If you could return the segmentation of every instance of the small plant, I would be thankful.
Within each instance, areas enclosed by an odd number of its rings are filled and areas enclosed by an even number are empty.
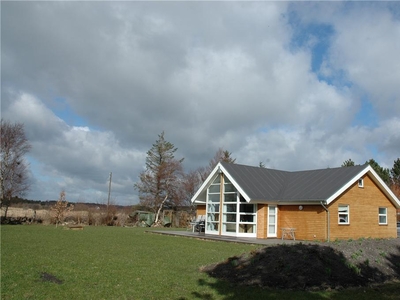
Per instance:
[[[354,259],[356,259],[361,256],[363,251],[361,250],[363,249],[359,249],[359,250],[355,252],[350,256]]]
[[[67,200],[66,199],[66,195],[65,191],[61,191],[59,199],[53,207],[51,207],[51,210],[53,214],[56,226],[64,220],[65,216],[66,213],[73,210],[74,206],[75,205],[67,205],[69,204]]]
[[[346,262],[346,266],[353,271],[356,275],[360,275],[361,273],[361,269],[355,265],[349,262]]]

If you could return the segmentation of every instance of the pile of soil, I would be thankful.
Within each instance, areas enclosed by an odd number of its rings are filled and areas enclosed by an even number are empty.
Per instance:
[[[282,244],[263,248],[255,251],[230,258],[224,262],[203,267],[202,271],[213,277],[228,281],[234,284],[287,289],[302,290],[340,289],[344,288],[365,286],[400,279],[400,238],[395,239],[368,239],[315,243]]]

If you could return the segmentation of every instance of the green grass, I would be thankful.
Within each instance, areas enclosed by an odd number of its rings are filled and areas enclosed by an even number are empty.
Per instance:
[[[347,299],[351,297],[355,299],[397,299],[399,284],[389,284],[377,289],[360,289],[337,292],[304,292],[298,291],[264,290],[254,287],[234,286],[227,282],[212,278],[198,271],[201,266],[225,260],[229,257],[253,250],[260,246],[209,241],[147,233],[141,228],[99,227],[87,227],[82,231],[66,230],[49,226],[1,226],[1,299],[247,299]],[[62,284],[42,280],[40,275],[45,272],[62,280]]]

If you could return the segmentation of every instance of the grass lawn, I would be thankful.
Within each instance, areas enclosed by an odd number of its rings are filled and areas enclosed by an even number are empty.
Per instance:
[[[338,292],[314,292],[267,290],[251,287],[233,286],[226,282],[209,277],[199,271],[200,266],[222,261],[231,256],[250,251],[260,246],[209,241],[147,233],[143,228],[101,227],[86,227],[81,231],[66,230],[52,226],[21,225],[21,226],[1,226],[1,299],[185,299],[350,299],[398,299],[400,284],[388,284],[379,288],[349,290]]]

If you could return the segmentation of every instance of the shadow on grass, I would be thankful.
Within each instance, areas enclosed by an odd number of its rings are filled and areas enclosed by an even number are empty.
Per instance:
[[[204,267],[202,271],[219,280],[215,283],[199,282],[199,285],[208,285],[221,295],[225,295],[229,299],[238,299],[235,294],[236,288],[228,289],[229,284],[233,287],[239,286],[244,287],[262,287],[296,291],[340,290],[351,287],[364,287],[374,283],[382,283],[395,277],[400,278],[400,257],[396,255],[389,255],[388,262],[394,269],[397,275],[391,276],[383,273],[377,268],[371,266],[368,260],[357,264],[349,262],[342,253],[329,246],[310,244],[297,244],[293,245],[280,245],[272,247],[268,247],[237,257],[231,257],[227,261],[217,264]],[[212,299],[205,295],[192,295],[200,299]],[[245,299],[241,294],[240,298]],[[240,289],[241,293],[245,290]]]

